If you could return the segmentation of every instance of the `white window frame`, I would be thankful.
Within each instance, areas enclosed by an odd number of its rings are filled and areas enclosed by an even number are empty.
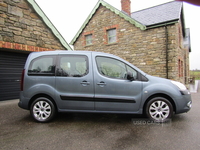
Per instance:
[[[85,35],[86,46],[94,44],[93,43],[92,34],[87,34],[89,35]]]
[[[117,42],[117,33],[116,28],[112,28],[112,29],[107,30],[107,34],[108,44],[115,43]]]

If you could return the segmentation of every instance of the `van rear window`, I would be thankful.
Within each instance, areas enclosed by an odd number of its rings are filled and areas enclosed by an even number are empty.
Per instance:
[[[55,75],[55,57],[53,56],[42,56],[40,57],[39,57],[33,60],[32,61],[30,64],[28,71],[28,75],[48,75],[52,76],[50,75]]]

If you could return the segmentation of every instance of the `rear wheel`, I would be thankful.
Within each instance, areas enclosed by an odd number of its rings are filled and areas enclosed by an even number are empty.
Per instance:
[[[153,120],[157,122],[164,122],[171,118],[173,114],[173,107],[171,103],[165,98],[161,97],[156,97],[152,99],[147,103],[146,108],[146,113],[148,117],[152,120]]]
[[[55,117],[56,111],[55,107],[51,100],[48,100],[50,99],[44,97],[40,97],[35,100],[34,101],[31,106],[30,111],[32,117],[38,122],[48,122],[50,121]]]

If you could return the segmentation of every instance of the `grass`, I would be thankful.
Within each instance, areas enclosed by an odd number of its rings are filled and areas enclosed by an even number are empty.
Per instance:
[[[194,76],[195,80],[200,80],[200,70],[193,70],[195,71],[190,71],[190,77],[193,78]]]

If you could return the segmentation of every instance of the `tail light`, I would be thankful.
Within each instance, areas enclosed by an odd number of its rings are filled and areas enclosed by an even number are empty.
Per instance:
[[[24,85],[24,77],[25,69],[23,69],[21,77],[20,88],[21,91],[23,91]]]

